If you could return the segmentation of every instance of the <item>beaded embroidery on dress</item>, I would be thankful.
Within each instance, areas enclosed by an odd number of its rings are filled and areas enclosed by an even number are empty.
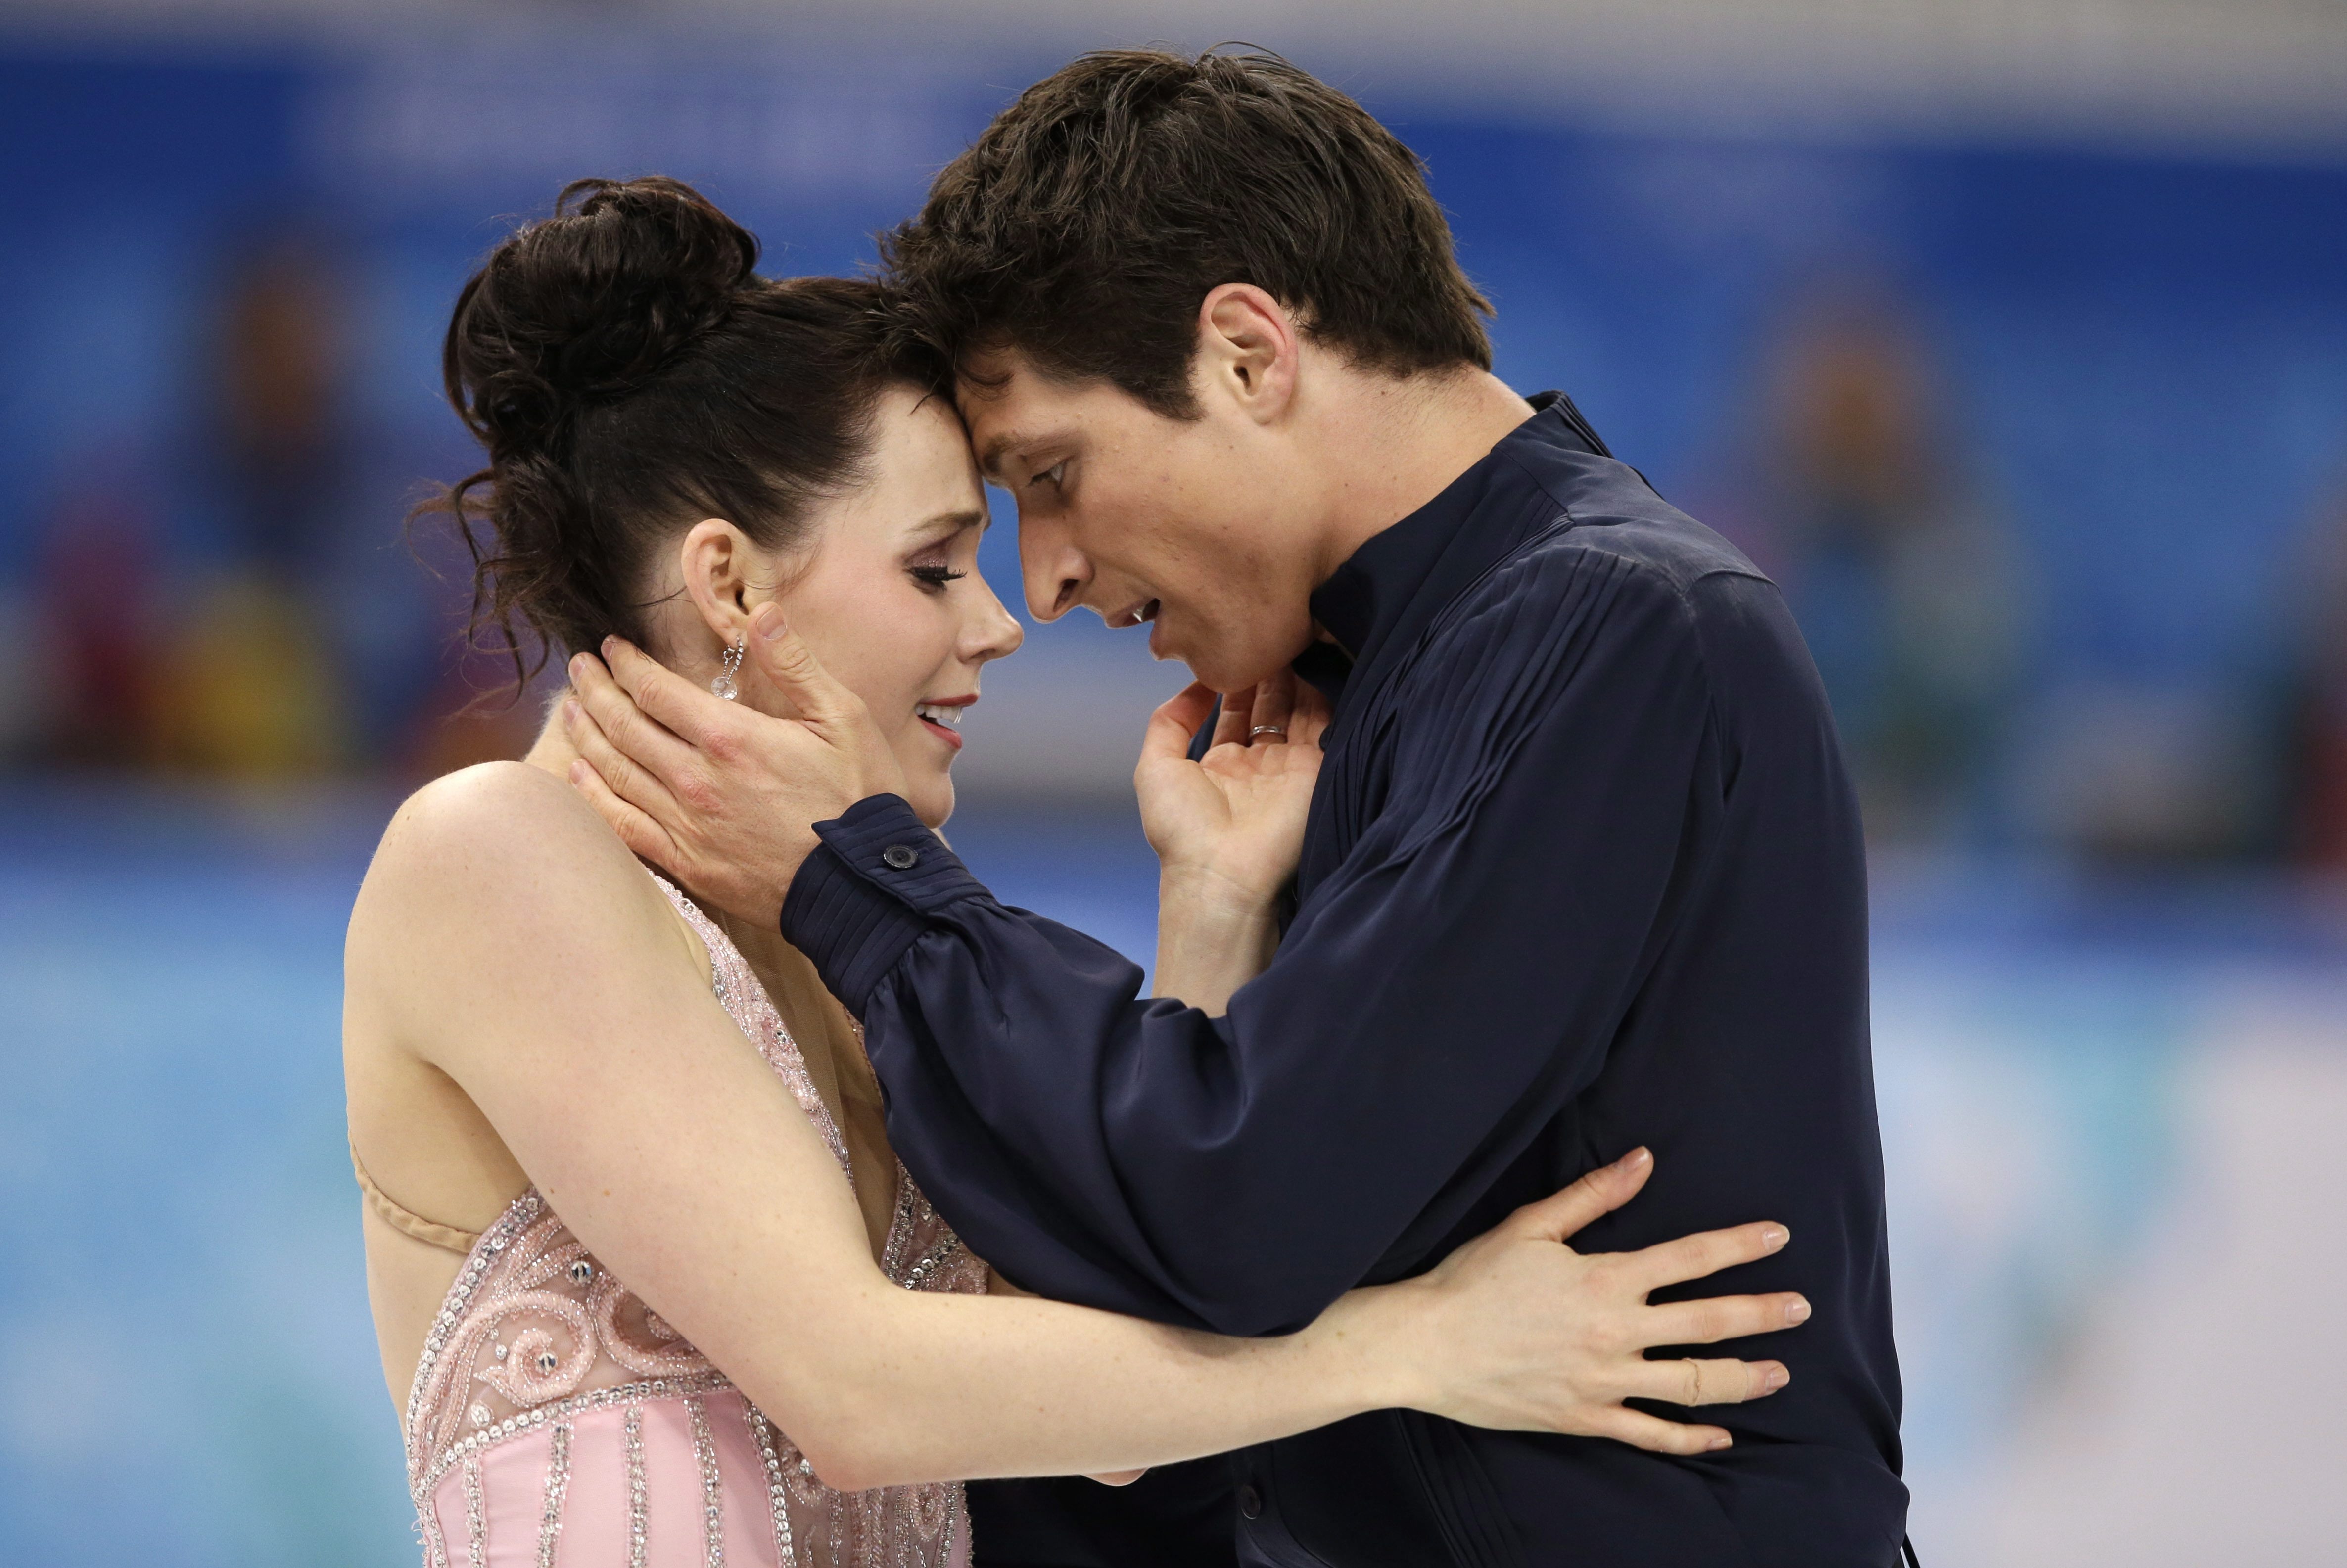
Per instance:
[[[780,1568],[967,1568],[970,1534],[959,1483],[839,1492],[822,1485],[795,1447],[729,1380],[593,1258],[534,1189],[521,1194],[474,1245],[429,1334],[407,1407],[407,1463],[426,1568],[719,1568],[727,1563]],[[718,999],[796,1097],[852,1182],[846,1144],[781,1018],[738,950],[691,901],[663,880],[660,884],[709,950]],[[982,1294],[986,1274],[898,1165],[895,1212],[881,1262],[887,1276],[907,1289]]]

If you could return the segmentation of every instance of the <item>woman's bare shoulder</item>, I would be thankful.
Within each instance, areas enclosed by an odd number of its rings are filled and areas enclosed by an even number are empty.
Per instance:
[[[528,945],[558,926],[574,939],[638,938],[673,922],[665,899],[615,835],[565,781],[535,765],[511,762],[477,764],[438,778],[410,795],[387,825],[359,894],[351,922],[349,957],[354,963],[365,950],[444,947],[453,939],[483,956]]]

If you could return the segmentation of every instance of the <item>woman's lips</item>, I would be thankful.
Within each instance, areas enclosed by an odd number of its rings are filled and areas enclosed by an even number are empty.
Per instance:
[[[926,717],[921,717],[918,721],[933,734],[946,742],[952,750],[958,753],[963,746],[963,737],[956,731]]]

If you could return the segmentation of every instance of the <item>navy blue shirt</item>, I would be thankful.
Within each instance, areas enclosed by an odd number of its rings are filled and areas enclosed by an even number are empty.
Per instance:
[[[863,1021],[898,1154],[969,1245],[1022,1287],[1064,1300],[1240,1336],[1294,1330],[1349,1287],[1416,1274],[1508,1214],[1644,1143],[1658,1163],[1644,1193],[1573,1239],[1579,1250],[1622,1250],[1759,1218],[1790,1226],[1785,1252],[1655,1297],[1799,1289],[1815,1308],[1808,1325],[1702,1353],[1781,1358],[1793,1379],[1771,1399],[1702,1412],[1737,1438],[1718,1456],[1665,1458],[1603,1440],[1480,1430],[1411,1412],[1377,1412],[1234,1457],[1239,1561],[1265,1564],[1890,1564],[1904,1525],[1881,1160],[1869,1049],[1864,867],[1858,818],[1824,694],[1778,592],[1734,547],[1670,507],[1594,436],[1567,400],[1543,396],[1535,414],[1428,505],[1368,541],[1311,599],[1330,639],[1298,663],[1336,701],[1288,925],[1275,959],[1218,1017],[1139,995],[1140,970],[1095,939],[995,900],[895,796],[868,799],[829,825],[789,894],[782,927]]]

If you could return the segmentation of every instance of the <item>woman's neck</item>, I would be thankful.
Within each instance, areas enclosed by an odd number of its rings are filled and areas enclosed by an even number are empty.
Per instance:
[[[811,961],[783,938],[777,923],[753,926],[698,899],[694,900],[741,952],[788,1028],[816,1088],[840,1124],[856,1173],[856,1192],[876,1256],[887,1235],[894,1205],[894,1158],[886,1142],[883,1104],[877,1081],[859,1045],[849,1016],[829,993]],[[567,781],[571,764],[580,759],[559,719],[567,692],[555,701],[541,732],[522,760]]]
[[[784,940],[777,927],[754,927],[696,898],[702,907],[753,966],[772,993],[779,978],[794,975],[806,961]],[[537,739],[521,760],[567,781],[571,764],[581,757],[569,741],[560,719],[561,708],[569,694],[567,689],[549,705],[548,714]]]

